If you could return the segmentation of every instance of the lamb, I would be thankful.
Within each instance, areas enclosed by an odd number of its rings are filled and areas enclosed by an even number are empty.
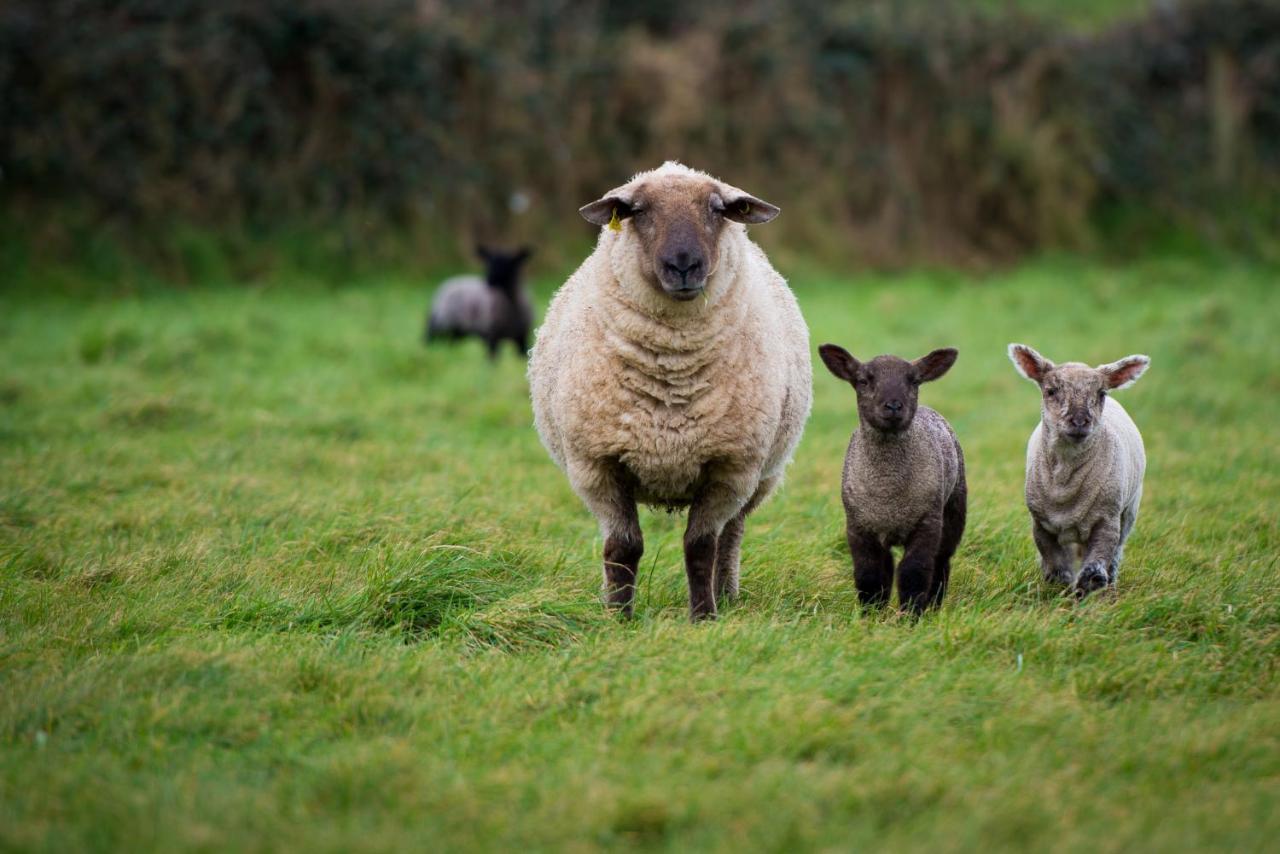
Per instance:
[[[951,368],[959,353],[954,349],[937,349],[914,362],[884,354],[864,363],[836,344],[824,344],[818,352],[832,374],[854,386],[860,423],[848,446],[842,477],[842,497],[846,515],[846,535],[854,566],[855,584],[862,604],[879,606],[888,602],[894,579],[893,546],[905,547],[897,572],[900,608],[914,614],[941,604],[949,581],[951,560],[963,534],[966,518],[967,489],[963,453],[951,425],[933,409],[918,405],[919,384],[939,379]]]
[[[476,252],[486,265],[486,276],[456,276],[445,281],[437,291],[430,310],[424,338],[428,343],[439,338],[454,340],[471,336],[478,337],[485,341],[490,359],[496,359],[501,343],[505,340],[512,341],[522,356],[527,355],[529,334],[532,327],[533,313],[529,298],[521,283],[520,270],[533,251],[526,247],[509,253],[477,245]]]
[[[743,226],[773,220],[780,209],[705,173],[671,162],[640,174],[580,210],[586,220],[602,227],[596,248],[553,298],[530,359],[529,376],[536,426],[545,447],[599,523],[604,541],[604,594],[607,605],[631,616],[643,540],[636,503],[689,509],[684,544],[690,616],[694,622],[717,616],[717,603],[735,599],[739,589],[740,549],[747,516],[778,486],[807,421],[812,397],[808,331],[793,294]]]
[[[1146,455],[1138,428],[1118,401],[1108,400],[1108,392],[1131,386],[1146,370],[1150,361],[1146,355],[1134,355],[1094,368],[1074,361],[1057,366],[1026,345],[1009,344],[1009,356],[1019,373],[1039,386],[1042,394],[1042,419],[1030,436],[1027,451],[1025,496],[1045,581],[1073,588],[1079,597],[1117,583],[1124,545],[1136,521],[1143,488]]]

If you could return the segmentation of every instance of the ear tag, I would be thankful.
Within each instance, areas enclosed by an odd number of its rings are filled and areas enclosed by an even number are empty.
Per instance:
[[[613,209],[611,218],[608,224],[608,228],[613,231],[620,231],[621,228],[617,213],[617,209],[615,206]]]

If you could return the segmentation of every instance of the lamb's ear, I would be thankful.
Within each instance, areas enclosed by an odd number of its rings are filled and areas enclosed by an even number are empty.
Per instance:
[[[819,355],[830,372],[838,378],[851,383],[855,380],[860,364],[848,351],[837,345],[828,343],[819,346]]]
[[[1112,363],[1098,366],[1097,370],[1102,374],[1109,389],[1116,390],[1126,388],[1134,383],[1147,369],[1150,363],[1149,356],[1137,354],[1131,355]]]
[[[531,257],[534,251],[532,247],[526,246],[522,246],[517,251],[513,259],[517,263],[524,263]]]
[[[487,263],[491,260],[491,252],[484,244],[476,243],[474,248],[477,256],[483,261]]]
[[[953,348],[940,348],[933,351],[917,360],[913,364],[916,370],[920,382],[926,382],[935,380],[945,375],[954,364],[958,356],[958,351]]]
[[[635,212],[635,201],[632,192],[623,186],[612,191],[596,201],[581,207],[579,211],[583,218],[595,225],[602,226],[609,224],[615,215],[619,221],[633,216]]]
[[[1011,343],[1008,348],[1009,357],[1020,374],[1029,380],[1038,384],[1042,381],[1045,374],[1053,368],[1053,363],[1041,356],[1037,351],[1025,345]]]
[[[720,190],[712,193],[710,200],[712,209],[721,213],[726,219],[745,224],[756,224],[769,222],[781,212],[778,207],[735,188],[726,186]]]

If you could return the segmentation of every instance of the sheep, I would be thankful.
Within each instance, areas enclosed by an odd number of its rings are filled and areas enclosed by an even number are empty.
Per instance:
[[[705,173],[669,161],[659,168],[644,172],[579,210],[584,218],[602,228],[594,251],[554,296],[536,340],[528,369],[536,428],[546,449],[599,523],[603,539],[604,600],[608,606],[630,617],[643,541],[636,504],[689,509],[683,548],[692,621],[715,618],[718,604],[738,596],[740,553],[746,518],[778,485],[807,422],[813,392],[808,331],[794,296],[758,246],[749,240],[744,224],[774,220],[780,209]]]
[[[1079,597],[1117,583],[1124,546],[1136,521],[1143,488],[1145,452],[1140,432],[1124,408],[1107,394],[1134,384],[1151,363],[1146,355],[1133,355],[1095,368],[1073,362],[1056,365],[1028,346],[1010,343],[1008,353],[1019,373],[1039,386],[1042,394],[1041,420],[1032,433],[1027,448],[1025,498],[1032,520],[1033,538],[1040,555],[1043,579],[1073,589]]]
[[[505,340],[511,340],[523,357],[527,354],[529,334],[532,326],[533,313],[529,298],[522,285],[519,271],[533,252],[527,246],[512,253],[476,246],[476,252],[486,265],[486,276],[457,276],[444,281],[433,299],[424,336],[426,343],[441,338],[453,340],[475,335],[485,341],[490,360],[496,359],[500,345]]]
[[[957,438],[946,419],[929,407],[918,406],[919,385],[942,377],[959,356],[955,348],[936,349],[914,362],[884,354],[864,363],[836,344],[826,344],[819,348],[820,356],[832,375],[851,384],[856,391],[859,425],[850,439],[842,475],[842,498],[846,515],[846,535],[854,567],[855,583],[861,604],[879,606],[888,602],[894,579],[893,546],[902,546],[905,552],[896,570],[900,609],[918,615],[927,607],[940,606],[949,582],[951,560],[964,532],[966,518],[967,488],[963,453]]]

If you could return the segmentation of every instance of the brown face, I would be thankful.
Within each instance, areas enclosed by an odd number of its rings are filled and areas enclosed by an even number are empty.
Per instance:
[[[1049,433],[1073,444],[1084,444],[1093,434],[1101,419],[1108,391],[1126,387],[1136,381],[1150,364],[1147,356],[1132,355],[1118,361],[1095,368],[1079,363],[1056,365],[1026,345],[1010,344],[1009,354],[1017,370],[1040,387],[1042,398],[1042,421]]]
[[[908,361],[892,355],[881,355],[863,364],[843,349],[833,344],[824,344],[819,349],[820,356],[833,375],[850,383],[855,388],[860,421],[881,433],[898,433],[907,429],[912,423],[918,407],[919,385],[944,375],[955,362],[959,352],[951,348],[936,350],[915,361]]]
[[[580,210],[585,219],[599,225],[609,225],[616,215],[618,223],[634,235],[650,265],[651,281],[657,289],[676,300],[683,301],[694,299],[702,293],[718,259],[720,239],[727,222],[767,222],[778,214],[776,207],[707,178],[668,175],[654,178],[617,190]]]

